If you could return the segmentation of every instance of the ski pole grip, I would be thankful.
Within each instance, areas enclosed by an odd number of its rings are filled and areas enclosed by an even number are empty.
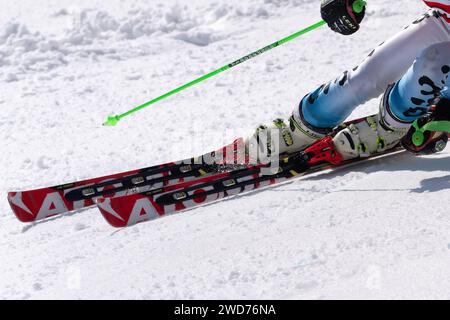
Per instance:
[[[355,13],[359,14],[359,13],[363,12],[364,9],[367,3],[363,0],[356,0],[353,4],[352,8],[354,12]]]

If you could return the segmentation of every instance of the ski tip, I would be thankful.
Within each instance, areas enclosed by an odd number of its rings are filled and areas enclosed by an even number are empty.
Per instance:
[[[103,126],[116,126],[120,120],[120,116],[116,115],[109,115],[107,119],[103,124]]]
[[[7,198],[11,208],[16,217],[20,222],[27,223],[34,222],[36,221],[36,217],[30,209],[23,204],[23,194],[20,192],[8,192]]]
[[[100,199],[97,203],[97,207],[103,217],[108,223],[111,226],[115,228],[124,228],[128,226],[126,222],[112,207],[111,200],[113,199],[107,198],[103,198],[105,199]]]

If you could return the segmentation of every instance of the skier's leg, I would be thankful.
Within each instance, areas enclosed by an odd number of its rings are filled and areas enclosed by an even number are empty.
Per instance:
[[[434,101],[440,94],[450,73],[450,41],[433,45],[424,50],[401,79],[388,89],[384,97],[381,110],[385,124],[392,128],[400,128],[409,127],[413,122],[427,113]]]
[[[405,126],[410,125],[412,121],[418,120],[402,140],[403,147],[414,154],[429,154],[442,151],[448,143],[448,124],[450,120],[450,42],[445,42],[426,49],[409,70],[405,76],[388,90],[388,98],[383,106],[385,111],[385,123],[391,126]],[[426,130],[433,127],[432,122],[441,124],[433,130]]]
[[[379,96],[386,90],[387,86],[397,81],[405,73],[422,50],[434,44],[450,40],[450,29],[440,16],[435,12],[431,12],[413,23],[401,32],[375,49],[361,65],[345,73],[339,78],[321,86],[302,100],[300,108],[296,108],[294,115],[298,121],[307,124],[313,128],[331,128],[343,122],[357,106]]]
[[[450,83],[448,76],[450,72],[450,41],[432,45],[424,50],[401,79],[389,87],[384,95],[380,105],[380,115],[375,117],[370,121],[360,123],[356,126],[347,128],[338,133],[335,138],[336,148],[347,159],[373,154],[375,152],[390,148],[396,145],[408,131],[414,121],[427,113],[432,104],[438,96],[448,94],[448,88],[444,85]]]
[[[289,153],[305,149],[309,145],[331,132],[333,128],[343,122],[357,106],[373,98],[377,97],[385,91],[389,84],[393,83],[401,77],[421,51],[432,44],[450,40],[450,30],[447,25],[437,13],[431,13],[418,20],[394,37],[374,50],[362,64],[350,71],[344,73],[342,77],[322,86],[306,96],[294,111],[293,116],[287,121],[277,119],[273,123],[259,127],[255,134],[251,137],[246,139],[246,145],[252,154],[259,159],[259,154],[270,154]],[[368,149],[374,147],[369,144]]]

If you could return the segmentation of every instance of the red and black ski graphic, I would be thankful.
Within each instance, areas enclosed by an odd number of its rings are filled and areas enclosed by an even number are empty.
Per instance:
[[[211,166],[207,163],[220,163],[216,159],[223,159],[230,155],[234,157],[239,157],[236,153],[243,140],[239,139],[228,146],[200,157],[140,169],[56,186],[26,191],[8,192],[8,200],[13,211],[18,219],[23,222],[32,222],[94,206],[99,199],[118,197],[140,192],[156,190],[173,185],[187,182],[222,171],[233,169],[215,164]]]
[[[9,193],[8,198],[11,207],[18,219],[24,222],[33,222],[69,212],[76,211],[99,204],[104,216],[112,226],[123,227],[221,199],[227,197],[289,180],[296,176],[308,174],[327,168],[340,166],[350,163],[356,163],[398,151],[400,147],[369,158],[362,158],[347,162],[336,161],[340,156],[333,150],[332,137],[328,137],[302,152],[284,156],[279,167],[280,172],[267,174],[267,169],[272,164],[251,166],[246,164],[245,151],[242,152],[243,139],[239,139],[227,146],[199,157],[116,174],[47,188]],[[343,126],[364,121],[367,117],[348,122]],[[324,150],[319,148],[325,141],[329,142]],[[314,156],[306,162],[305,154]],[[225,165],[229,163],[234,164],[245,163],[241,165]]]
[[[343,161],[342,157],[335,151],[332,137],[326,137],[302,152],[289,155],[282,159],[276,171],[268,174],[268,170],[262,170],[270,168],[270,164],[266,165],[260,165],[236,171],[210,176],[190,184],[174,186],[165,190],[160,190],[156,193],[152,192],[139,193],[123,197],[119,197],[100,200],[97,205],[104,218],[113,226],[118,228],[130,226],[143,222],[156,219],[164,216],[221,200],[226,198],[288,181],[296,177],[302,176],[326,169],[340,167],[400,152],[404,150],[399,146],[368,158],[360,158],[349,161]]]

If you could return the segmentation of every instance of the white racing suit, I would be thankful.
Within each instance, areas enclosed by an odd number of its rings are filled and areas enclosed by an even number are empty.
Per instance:
[[[389,85],[396,83],[390,100],[393,111],[400,120],[410,122],[423,114],[423,109],[429,106],[430,99],[435,97],[443,88],[450,69],[450,26],[435,11],[418,20],[371,52],[361,65],[347,72],[341,77],[321,86],[316,90],[305,97],[299,110],[306,122],[314,127],[323,128],[331,128],[343,122],[356,107],[384,93]]]
[[[323,134],[330,129],[342,123],[356,107],[384,93],[380,115],[374,120],[378,125],[363,123],[357,128],[351,128],[335,138],[347,159],[383,150],[397,143],[414,121],[425,114],[436,97],[440,95],[450,96],[450,76],[450,24],[447,17],[439,11],[431,11],[373,50],[361,65],[344,73],[341,77],[321,86],[311,93],[305,96],[291,119],[302,132],[302,134],[311,135],[311,140],[317,139],[313,136]]]
[[[450,12],[450,0],[426,3],[434,7],[439,6],[439,10],[432,10],[390,39],[380,45],[358,66],[344,73],[341,77],[321,86],[304,97],[299,106],[295,108],[289,123],[279,119],[268,125],[260,126],[254,135],[245,141],[252,158],[261,160],[261,155],[275,155],[303,150],[319,139],[332,132],[335,127],[343,123],[356,107],[384,93],[380,106],[380,112],[378,116],[368,118],[364,121],[341,130],[335,135],[334,143],[339,152],[347,159],[370,155],[394,147],[408,131],[412,123],[427,112],[435,98],[440,95],[450,98],[450,20],[445,12]]]

